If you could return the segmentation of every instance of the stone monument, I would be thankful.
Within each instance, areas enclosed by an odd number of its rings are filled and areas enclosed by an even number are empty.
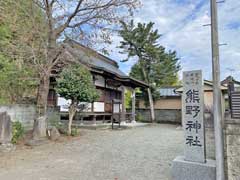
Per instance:
[[[182,106],[182,122],[184,133],[184,156],[180,156],[175,158],[172,165],[172,176],[173,180],[216,180],[216,169],[215,160],[206,160],[205,139],[204,114],[204,101],[202,73],[200,70],[193,71],[183,72],[183,83]]]
[[[38,117],[34,122],[33,135],[33,140],[47,139],[46,138],[46,126],[47,128],[46,121],[47,117],[45,116],[40,116],[42,117]]]
[[[12,133],[12,124],[10,116],[5,112],[1,112],[0,115],[0,152],[9,152],[15,149],[14,145],[11,142],[13,136]]]

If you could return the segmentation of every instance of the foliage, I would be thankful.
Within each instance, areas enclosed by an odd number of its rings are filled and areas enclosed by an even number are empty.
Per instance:
[[[177,74],[180,69],[179,60],[176,56],[176,52],[172,51],[166,52],[164,47],[158,44],[158,41],[161,35],[159,35],[157,30],[153,30],[154,23],[151,22],[147,24],[143,23],[138,23],[136,28],[134,25],[132,20],[131,23],[127,24],[121,21],[123,29],[120,32],[120,34],[124,39],[121,43],[120,49],[121,47],[123,49],[122,53],[128,53],[128,59],[132,57],[138,57],[138,61],[133,67],[130,75],[134,76],[134,77],[151,84],[156,84],[157,88],[163,84],[169,85],[177,82]]]
[[[10,37],[10,32],[9,27],[5,25],[2,23],[0,25],[0,40],[1,44],[4,44]]]
[[[132,21],[128,24],[122,21],[120,21],[122,26],[122,28],[119,32],[120,36],[124,39],[120,42],[121,44],[119,47],[123,50],[122,51],[121,53],[126,53],[128,54],[128,58],[123,61],[128,61],[129,59],[134,57],[138,58],[138,62],[141,72],[142,73],[138,75],[141,75],[143,80],[151,86],[152,86],[151,82],[150,82],[148,73],[152,73],[150,71],[150,63],[156,59],[158,59],[163,49],[161,45],[160,47],[157,42],[160,36],[157,30],[152,29],[154,24],[151,22],[147,24],[143,23],[138,23],[136,27],[135,26],[133,22],[133,20],[130,20]],[[155,121],[153,98],[151,88],[147,88],[148,97],[151,113],[151,118],[152,122]]]
[[[27,0],[20,2],[15,1],[11,0],[6,0],[4,1],[0,1],[0,8],[1,6],[0,16],[0,81],[1,88],[0,93],[1,97],[0,99],[0,103],[22,103],[23,99],[25,101],[34,100],[36,95],[37,79],[36,70],[34,66],[29,62],[33,56],[32,51],[34,46],[39,43],[39,38],[34,38],[38,36],[35,32],[35,27],[32,26],[32,18],[34,18],[34,21],[38,22],[33,13],[31,17],[28,16],[31,12],[32,8],[32,0]]]
[[[178,57],[177,59],[176,54],[177,53],[169,51],[171,52],[163,52],[162,58],[160,59],[156,59],[155,61],[151,61],[149,64],[149,69],[146,69],[147,74],[149,82],[151,86],[150,88],[151,88],[153,99],[154,101],[160,98],[160,95],[158,90],[160,87],[167,86],[176,85],[179,83],[178,78],[178,73],[180,69],[180,66],[178,62]],[[130,76],[137,79],[144,81],[144,77],[143,77],[141,68],[138,62],[131,68]],[[149,105],[147,99],[147,94],[146,90],[142,89],[142,94],[139,96],[144,99],[146,107]]]
[[[120,53],[127,53],[128,57],[125,61],[129,60],[129,58],[133,57],[137,57],[140,65],[142,67],[145,65],[148,65],[147,62],[152,60],[157,57],[157,56],[162,49],[162,47],[157,44],[157,41],[160,37],[157,30],[152,30],[154,23],[151,22],[147,24],[143,23],[138,23],[136,27],[135,26],[133,20],[128,24],[124,23],[126,22],[121,21],[122,29],[119,31],[120,35],[123,39],[124,40],[120,42],[121,44],[122,45],[118,46],[124,50]],[[149,67],[145,66],[145,69]],[[147,82],[147,79],[144,80]]]
[[[137,63],[131,68],[130,76],[143,81],[149,84],[152,94],[153,99],[159,98],[159,94],[157,90],[159,87],[163,86],[176,84],[178,81],[178,73],[180,69],[180,65],[175,51],[170,51],[166,52],[165,48],[158,44],[159,39],[161,36],[157,30],[153,30],[154,23],[151,22],[147,24],[143,23],[138,23],[136,27],[133,22],[132,20],[129,24],[122,22],[122,29],[119,34],[123,37],[120,48],[123,49],[122,53],[128,53],[128,59],[133,57],[137,57],[138,59]],[[147,98],[145,90],[142,90],[143,94],[143,97]]]
[[[58,94],[68,100],[76,101],[77,103],[82,102],[92,102],[98,98],[98,92],[97,92],[93,83],[92,77],[91,73],[86,69],[88,68],[81,66],[83,65],[70,65],[63,70],[60,75],[60,78],[57,79],[57,85],[56,90]]]
[[[46,40],[46,32],[44,16],[41,12],[40,8],[34,5],[32,0],[18,1],[8,0],[0,1],[0,7],[2,7],[0,14],[0,23],[1,21],[0,30],[0,35],[4,35],[0,39],[0,46],[1,44],[0,52],[12,60],[17,61],[18,64],[24,66],[28,65],[36,68],[36,63],[38,63],[41,56],[43,57],[43,53],[44,47],[42,42]]]
[[[125,93],[125,105],[126,109],[131,109],[132,105],[132,95],[131,91],[128,91],[128,89]]]
[[[145,121],[144,120],[143,116],[139,113],[137,113],[136,117],[136,121],[141,122]]]
[[[60,134],[61,134],[67,135],[67,128],[65,124],[59,122],[59,124],[58,122],[55,126],[58,130]]]
[[[180,69],[180,66],[178,60],[179,60],[176,56],[176,52],[164,52],[163,50],[161,57],[152,61],[148,63],[149,68],[147,69],[146,70],[148,78],[149,81],[151,85],[156,87],[176,85],[178,82],[178,73]],[[136,63],[131,69],[130,76],[138,79],[144,81],[144,78],[142,74],[141,68],[139,63]]]
[[[98,45],[100,42],[111,43],[110,35],[114,32],[116,22],[127,18],[132,15],[133,11],[139,4],[139,0],[69,0],[65,1],[49,0],[26,0],[22,1],[10,0],[0,0],[0,25],[4,24],[4,28],[0,28],[0,35],[4,34],[4,40],[0,39],[0,53],[22,66],[30,66],[30,68],[34,69],[39,80],[37,98],[37,116],[46,115],[47,103],[47,99],[49,90],[50,78],[53,72],[59,72],[64,66],[73,62],[76,59],[70,55],[63,40],[68,37],[79,41],[83,44],[91,46]]]
[[[66,68],[60,73],[60,77],[57,79],[57,83],[56,90],[58,94],[66,99],[71,101],[70,105],[69,106],[69,118],[68,131],[68,135],[71,135],[71,127],[73,118],[76,112],[83,107],[80,103],[82,102],[86,103],[87,102],[94,102],[99,96],[98,92],[95,87],[93,83],[92,76],[91,74],[85,66],[77,64],[73,64],[75,65],[71,65]]]
[[[22,102],[24,99],[30,95],[34,94],[37,84],[36,80],[31,77],[34,77],[34,72],[28,67],[18,67],[18,65],[13,61],[9,60],[5,57],[1,55],[0,56],[0,85],[1,87],[0,91],[1,99],[1,103],[10,103],[10,104]]]
[[[71,136],[75,136],[79,135],[78,129],[77,128],[73,128],[71,132]]]
[[[19,139],[23,137],[24,133],[24,128],[20,122],[18,121],[12,123],[13,131],[12,143],[15,144],[17,143]]]

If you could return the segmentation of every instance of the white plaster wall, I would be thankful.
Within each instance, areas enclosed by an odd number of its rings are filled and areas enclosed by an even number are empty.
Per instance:
[[[68,112],[68,108],[70,104],[70,100],[66,100],[66,99],[62,97],[58,97],[57,104],[59,107],[60,105],[60,111],[63,112]]]
[[[121,112],[122,108],[122,104],[114,104],[114,105],[113,109],[114,107],[113,112],[115,113],[119,113],[119,108]]]
[[[104,112],[105,108],[104,107],[104,102],[94,102],[94,112]]]
[[[68,108],[70,104],[71,101],[70,100],[66,100],[66,99],[62,97],[58,97],[57,105],[60,106],[60,111],[63,112],[68,112]],[[91,112],[91,110],[92,104],[90,103],[83,102],[79,104],[85,104],[86,108],[86,109],[82,111],[85,112]]]

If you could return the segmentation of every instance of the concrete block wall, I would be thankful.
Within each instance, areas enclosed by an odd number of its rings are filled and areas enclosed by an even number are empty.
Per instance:
[[[232,120],[226,120],[225,125],[225,151],[226,155],[227,172],[228,180],[240,180],[240,120],[236,120],[230,119]]]
[[[155,112],[156,122],[161,123],[177,123],[181,124],[181,110],[169,109],[155,109]],[[150,122],[151,118],[150,114],[150,110],[148,109],[136,109],[136,112],[137,118],[140,117],[141,117],[142,121]]]
[[[16,104],[12,105],[0,105],[0,112],[5,112],[5,111],[10,115],[11,119],[13,122],[17,121],[21,122],[26,130],[34,128],[33,127],[34,120],[36,117],[36,107],[35,105],[27,104]],[[60,119],[59,110],[59,108],[54,108],[49,107],[47,112],[49,121],[56,120],[56,121]]]
[[[34,118],[36,117],[36,107],[33,105],[17,104],[15,105],[1,105],[0,108],[0,112],[5,112],[5,111],[10,115],[11,119],[12,122],[18,121],[22,123],[25,128],[25,129],[29,129],[33,127]]]

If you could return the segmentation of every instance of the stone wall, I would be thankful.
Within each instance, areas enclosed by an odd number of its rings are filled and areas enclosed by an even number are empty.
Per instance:
[[[161,123],[177,123],[181,124],[181,110],[167,109],[155,109],[155,112],[156,122]],[[139,120],[145,122],[150,122],[151,117],[150,114],[150,110],[148,109],[136,109],[136,120]]]
[[[0,108],[0,112],[5,112],[5,111],[10,115],[11,119],[12,122],[18,121],[22,123],[26,130],[27,129],[31,129],[33,126],[34,119],[36,116],[36,107],[35,105],[21,104],[17,104],[13,105],[1,105]],[[56,120],[60,119],[59,112],[58,108],[50,108],[49,106],[48,111],[48,117],[50,121]]]
[[[159,123],[177,123],[181,124],[181,118],[182,120],[181,114],[181,110],[175,109],[155,109],[155,113],[156,121]],[[148,109],[136,109],[136,118],[140,118],[142,122],[150,122],[151,117],[150,114],[150,110]],[[213,128],[213,117],[211,113],[209,112],[205,112],[204,115],[205,127],[208,128]]]
[[[227,168],[228,180],[239,180],[240,178],[240,120],[227,119],[225,122],[225,148],[226,156],[227,162],[226,160]]]

